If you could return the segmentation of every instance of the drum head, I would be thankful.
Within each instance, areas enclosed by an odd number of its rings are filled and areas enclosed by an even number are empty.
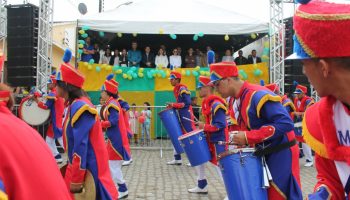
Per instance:
[[[96,198],[96,191],[94,179],[90,171],[87,170],[86,173],[85,177],[84,188],[82,192],[80,193],[75,193],[74,195],[74,199],[77,200],[95,200]]]
[[[50,110],[46,110],[39,108],[37,103],[33,100],[29,98],[26,100],[21,102],[20,107],[20,116],[22,120],[31,125],[35,126],[43,124],[49,118],[50,114]]]

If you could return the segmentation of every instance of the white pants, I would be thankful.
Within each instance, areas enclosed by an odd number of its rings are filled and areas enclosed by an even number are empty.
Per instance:
[[[109,166],[111,173],[112,178],[115,185],[120,184],[124,184],[125,182],[125,180],[124,180],[121,168],[122,168],[122,163],[125,161],[121,160],[109,160]]]
[[[56,142],[55,144],[55,139],[47,136],[46,139],[45,138],[47,144],[51,150],[54,156],[54,157],[58,155],[59,153],[57,149]],[[61,146],[63,147],[63,139],[64,138],[60,137],[56,139],[58,140],[58,141]]]
[[[195,166],[194,168],[196,172],[197,178],[197,180],[201,180],[206,179],[205,172],[205,165],[206,163],[200,165],[199,166]]]
[[[304,154],[306,159],[310,161],[313,161],[312,153],[311,149],[306,143],[302,143],[302,147],[303,151]]]

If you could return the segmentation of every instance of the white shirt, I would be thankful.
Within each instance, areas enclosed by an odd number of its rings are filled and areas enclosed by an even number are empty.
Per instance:
[[[163,55],[157,55],[155,59],[155,65],[158,67],[167,68],[168,64],[169,64],[167,56]]]
[[[103,55],[99,62],[99,64],[109,64],[111,57],[112,56],[108,56],[108,57],[104,55]]]
[[[177,55],[174,55],[170,56],[170,65],[171,65],[175,68],[180,68],[182,63],[181,58],[181,56]]]
[[[348,115],[343,105],[340,101],[338,101],[334,104],[333,109],[334,114],[333,116],[333,120],[336,128],[336,132],[339,143],[339,144],[350,147],[350,115]],[[338,174],[343,185],[345,187],[347,181],[350,175],[350,167],[346,162],[340,161],[335,161],[336,169],[337,167]]]
[[[253,63],[254,64],[256,64],[256,59],[257,61],[256,57],[252,57]]]
[[[119,56],[116,56],[114,59],[114,65],[118,65],[119,66],[120,61],[119,60]]]
[[[223,62],[234,62],[234,60],[233,56],[223,56],[222,61]]]

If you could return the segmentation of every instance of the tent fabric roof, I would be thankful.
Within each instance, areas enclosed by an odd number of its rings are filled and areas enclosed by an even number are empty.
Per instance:
[[[175,1],[163,0],[135,0],[128,5],[121,5],[112,10],[97,14],[84,16],[78,19],[78,27],[89,26],[91,30],[110,32],[153,34],[158,34],[160,30],[164,30],[164,34],[196,34],[200,32],[207,34],[227,34],[234,35],[254,33],[268,32],[268,23],[241,14],[232,10],[232,8],[228,9],[209,4],[200,0],[179,0]]]

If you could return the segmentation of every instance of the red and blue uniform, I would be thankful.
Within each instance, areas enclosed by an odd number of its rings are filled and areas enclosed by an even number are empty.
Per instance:
[[[5,101],[0,101],[0,139],[1,143],[0,148],[0,199],[16,199],[20,200],[39,199],[61,200],[71,199],[69,192],[50,150],[47,145],[38,132],[21,120],[12,114],[12,113],[7,107]],[[0,99],[2,96],[3,91],[0,91]]]
[[[292,142],[295,138],[293,130],[293,124],[286,110],[281,104],[281,98],[265,88],[261,86],[250,84],[245,81],[239,93],[236,97],[240,102],[239,105],[239,111],[238,124],[241,130],[246,132],[247,143],[259,147],[265,146],[274,147],[285,143]],[[268,189],[269,199],[277,200],[280,199],[302,199],[300,185],[298,156],[299,152],[297,145],[293,145],[292,147],[283,149],[277,152],[272,153],[264,156],[271,173],[273,179],[271,183],[272,186]]]
[[[292,118],[292,113],[296,111],[296,109],[291,99],[286,96],[288,95],[283,95],[282,98],[282,104],[287,111],[290,115]]]
[[[109,158],[109,160],[130,160],[130,148],[127,135],[127,131],[125,125],[125,121],[122,110],[121,105],[112,97],[106,102],[106,106],[104,110],[104,117],[105,121],[102,121],[102,128],[106,129],[106,133],[108,138],[107,143],[107,147]]]
[[[303,127],[303,138],[308,145],[315,151],[315,164],[317,171],[317,182],[314,189],[314,193],[308,196],[308,199],[313,200],[333,200],[348,199],[350,194],[350,169],[350,139],[349,128],[350,110],[339,101],[338,101],[333,97],[329,96],[324,98],[323,98],[308,109],[305,113],[302,125]]]
[[[85,97],[74,100],[68,107],[63,126],[63,135],[65,150],[68,154],[68,161],[69,161],[65,177],[65,181],[68,186],[72,183],[82,184],[84,181],[86,170],[90,171],[94,179],[96,188],[96,199],[109,200],[118,198],[118,193],[112,180],[108,164],[108,155],[102,132],[101,124],[99,121],[98,113],[91,102]]]
[[[211,95],[203,100],[202,105],[202,113],[205,119],[204,132],[208,135],[207,139],[212,158],[211,162],[215,165],[218,165],[217,160],[217,155],[227,150],[227,145],[219,145],[218,143],[219,141],[226,142],[228,141],[228,131],[227,127],[226,118],[227,110],[225,100],[215,95]]]
[[[195,129],[195,126],[193,122],[194,121],[194,117],[192,108],[191,103],[191,94],[190,92],[185,85],[181,84],[177,84],[179,85],[175,86],[173,92],[177,102],[172,104],[173,108],[177,109],[179,114],[180,122],[182,128],[183,134],[189,133]],[[183,118],[183,117],[187,118],[193,120],[191,121],[187,120]]]
[[[51,117],[50,121],[51,121],[47,131],[47,136],[56,139],[62,136],[62,121],[64,110],[64,99],[60,97],[57,96],[57,93],[55,88],[51,90],[49,94],[45,97],[48,100],[44,103],[42,102],[38,102],[38,106],[43,109],[48,110],[49,108],[50,112],[50,117]]]
[[[300,100],[297,98],[294,99],[294,105],[297,113],[298,112],[305,112],[310,106],[314,104],[314,102],[312,98],[306,95]],[[296,126],[294,129],[296,136],[297,140],[301,142],[303,141],[302,138],[302,127],[300,126]],[[301,123],[303,119],[303,116],[297,116],[293,115],[294,122],[297,123]]]
[[[127,112],[130,108],[129,104],[125,100],[120,97],[118,97],[117,100],[120,105],[121,109],[122,108],[121,112],[124,118],[125,128],[126,126],[127,134],[128,138],[131,138],[133,135],[134,134],[131,129],[129,122],[129,117]]]

